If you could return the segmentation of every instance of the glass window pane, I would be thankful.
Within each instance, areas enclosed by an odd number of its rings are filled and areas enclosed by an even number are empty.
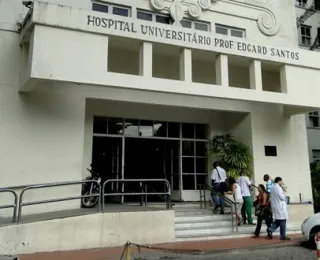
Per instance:
[[[305,27],[302,26],[301,29],[301,35],[305,35]]]
[[[116,135],[119,134],[123,134],[123,118],[108,118],[108,134],[112,134]]]
[[[309,37],[311,36],[310,28],[307,28],[306,32],[306,36],[310,36]]]
[[[173,190],[179,190],[180,185],[179,176],[180,175],[173,175]]]
[[[175,138],[179,138],[180,136],[180,123],[176,123],[168,122],[168,137]]]
[[[105,117],[96,117],[95,115],[93,125],[93,133],[98,134],[107,134],[107,118]]]
[[[144,120],[140,120],[140,135],[143,136],[148,137],[152,137],[153,135],[153,121]]]
[[[124,16],[128,17],[129,15],[129,9],[125,8],[117,7],[113,6],[113,14],[117,15]]]
[[[162,16],[156,15],[156,22],[166,24],[170,24],[170,17],[166,16]]]
[[[243,32],[238,30],[231,30],[231,36],[242,38],[243,36]]]
[[[195,124],[196,139],[207,139],[207,125],[203,124]]]
[[[208,184],[208,179],[207,175],[196,175],[197,190],[198,189],[199,189],[198,185],[204,184]]]
[[[216,28],[216,33],[219,34],[228,35],[228,30],[229,29],[225,28],[219,26],[216,26],[215,30]]]
[[[199,141],[197,142],[196,143],[196,156],[206,156],[207,154],[207,142],[203,142]]]
[[[137,11],[137,18],[143,20],[152,21],[152,14],[150,13],[139,11]]]
[[[206,158],[196,158],[196,173],[201,174],[206,173],[208,172],[207,167],[207,162]]]
[[[167,175],[178,174],[179,172],[179,158],[177,157],[171,157],[166,158],[165,166],[165,170],[167,174]]]
[[[194,166],[195,166],[194,162],[194,158],[192,157],[183,157],[182,160],[182,172],[185,173],[194,173],[195,171]]]
[[[138,120],[130,119],[126,119],[125,122],[125,135],[130,136],[140,136],[141,134],[139,132],[139,127]]]
[[[195,175],[184,175],[182,176],[183,180],[183,190],[195,190]]]
[[[182,144],[182,155],[185,156],[194,156],[194,141],[183,141]]]
[[[92,6],[92,10],[95,11],[103,12],[108,13],[109,11],[109,6],[105,5],[97,4],[98,3],[93,3]]]
[[[182,126],[182,138],[189,138],[194,139],[195,137],[194,128],[194,124],[183,123]]]
[[[310,38],[306,38],[306,42],[305,40],[306,45],[311,45],[311,39]]]
[[[157,137],[167,137],[167,123],[165,122],[155,121],[153,126],[154,130],[154,136]]]
[[[198,30],[205,31],[209,31],[209,27],[208,24],[200,23],[195,23],[195,29]]]
[[[183,20],[179,23],[181,23],[182,27],[188,28],[192,28],[192,24],[191,21]]]

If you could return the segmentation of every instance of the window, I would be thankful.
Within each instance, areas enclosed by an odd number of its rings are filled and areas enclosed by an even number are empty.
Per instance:
[[[216,24],[215,27],[215,31],[217,34],[221,34],[229,36],[241,38],[245,38],[245,29],[238,28],[234,27],[226,26],[227,25]]]
[[[171,17],[167,15],[161,14],[155,14],[147,11],[141,10],[137,10],[137,19],[149,21],[165,24],[172,24],[173,22]]]
[[[311,44],[311,26],[305,25],[301,25],[300,29],[301,39],[301,44],[303,45],[310,46]]]
[[[296,4],[300,7],[306,7],[307,1],[308,0],[296,0]]]
[[[265,146],[265,156],[277,156],[277,147],[275,146]]]
[[[95,11],[101,12],[108,13],[116,15],[128,17],[131,16],[131,10],[129,7],[107,4],[97,3],[93,2],[92,5],[92,10]]]
[[[182,26],[183,27],[198,30],[205,31],[209,32],[210,30],[210,23],[202,22],[198,21],[184,20],[183,20],[180,22]]]
[[[319,127],[319,113],[318,111],[314,111],[314,112],[309,113],[309,117],[310,127],[314,127],[315,128]]]
[[[312,150],[313,162],[318,162],[316,163],[320,162],[320,150]]]

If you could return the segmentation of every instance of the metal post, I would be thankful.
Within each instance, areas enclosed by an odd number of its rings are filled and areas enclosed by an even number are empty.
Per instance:
[[[236,219],[237,220],[237,203],[234,204],[235,208],[235,211]],[[238,225],[237,221],[236,221],[235,226],[236,224],[236,232],[238,232]]]
[[[105,204],[105,186],[107,182],[107,181],[103,183],[102,186],[102,212],[104,212]]]
[[[140,185],[141,193],[145,192],[144,191],[142,182],[140,182]],[[141,195],[140,207],[141,206],[143,206],[143,195]]]
[[[202,185],[199,185],[199,189],[200,199],[200,209],[202,209]]]
[[[99,194],[98,201],[99,199],[98,204],[98,211],[101,212],[101,200],[102,190],[101,181],[99,184]]]
[[[147,207],[147,194],[145,196],[145,207]],[[147,184],[145,184],[145,193],[147,193],[148,193]]]
[[[207,206],[206,195],[206,186],[207,185],[203,184],[203,188],[204,194],[203,193],[204,197],[204,207],[206,210]]]
[[[233,210],[233,206],[231,203],[231,214],[232,226],[232,230],[234,233],[234,217]]]

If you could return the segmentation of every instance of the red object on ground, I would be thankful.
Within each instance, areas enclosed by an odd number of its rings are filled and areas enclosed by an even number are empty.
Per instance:
[[[315,235],[315,239],[317,251],[317,259],[319,260],[320,258],[320,232],[319,232]]]
[[[229,239],[215,240],[197,241],[177,242],[165,244],[158,244],[153,246],[164,248],[174,249],[212,251],[212,252],[221,250],[236,249],[256,247],[281,244],[282,245],[288,245],[295,244],[301,237],[300,233],[295,235],[289,235],[293,240],[286,242],[281,242],[277,236],[273,240],[269,240],[263,237],[257,239],[251,238],[243,238]],[[109,248],[95,249],[72,251],[45,253],[41,253],[26,255],[19,255],[20,260],[70,260],[74,259],[79,260],[119,260],[123,250],[123,247],[117,247],[113,248]],[[136,247],[132,247],[132,256],[138,255],[138,251]],[[141,249],[141,253],[147,251],[157,253],[155,250]]]

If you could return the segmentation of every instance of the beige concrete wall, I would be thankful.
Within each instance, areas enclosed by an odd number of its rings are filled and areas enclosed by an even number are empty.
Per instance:
[[[289,216],[288,222],[290,225],[298,230],[300,230],[302,224],[305,219],[313,215],[314,213],[314,209],[312,204],[290,204],[292,205],[288,205],[287,210],[288,208],[288,218]]]
[[[174,211],[163,211],[158,211],[126,212],[116,213],[94,214],[90,215],[39,222],[17,225],[8,226],[0,228],[0,254],[25,254],[37,252],[46,252],[94,248],[107,247],[122,246],[128,241],[141,244],[151,244],[156,243],[171,242],[175,239],[174,226]]]

